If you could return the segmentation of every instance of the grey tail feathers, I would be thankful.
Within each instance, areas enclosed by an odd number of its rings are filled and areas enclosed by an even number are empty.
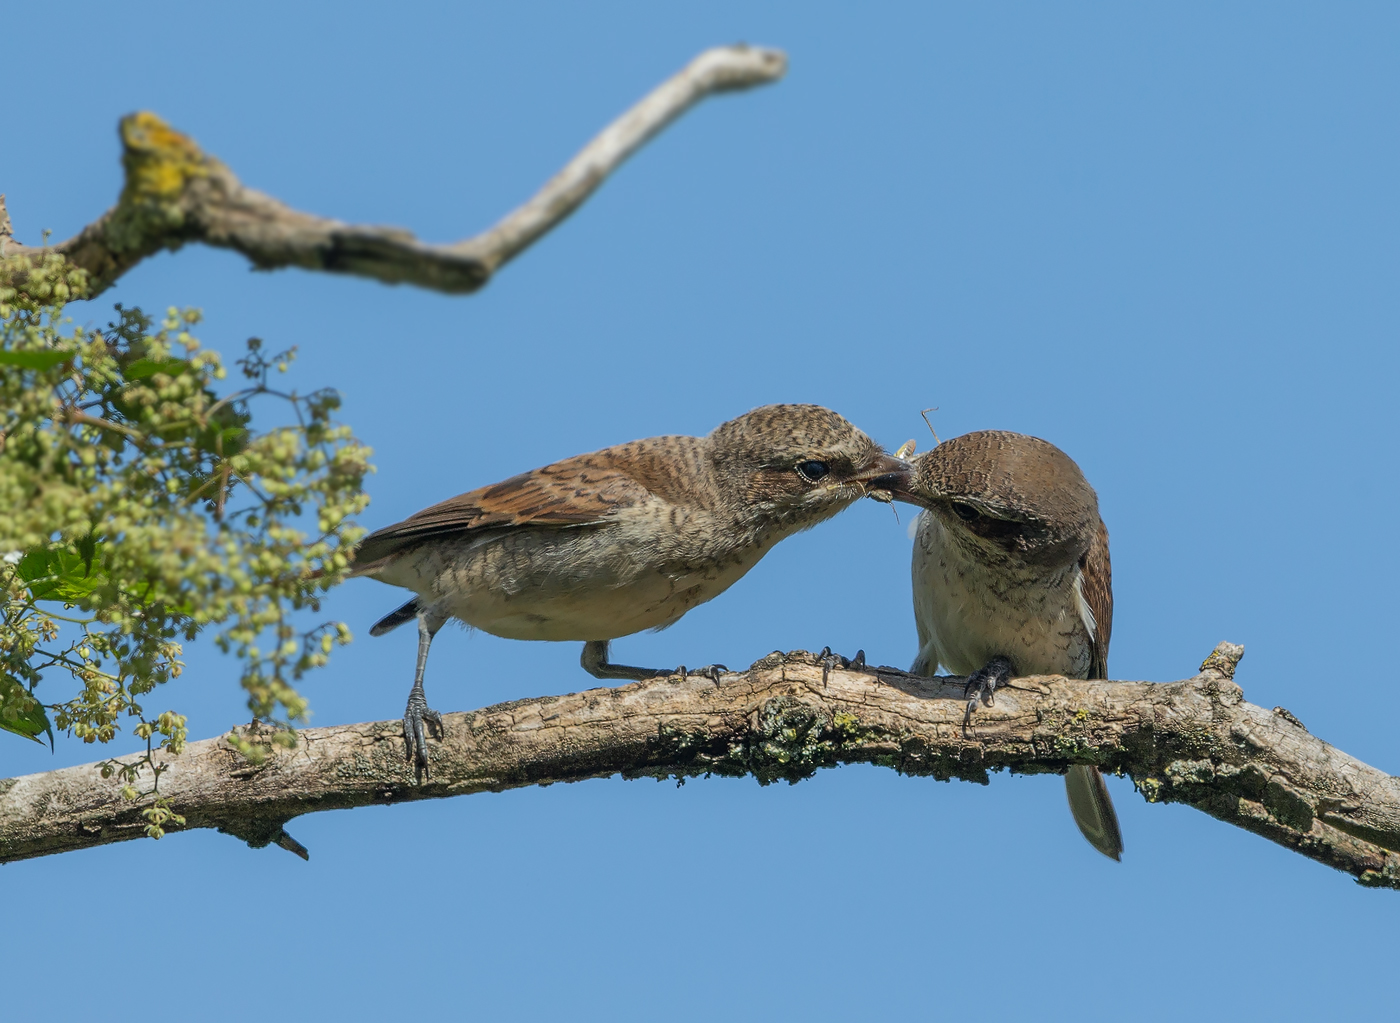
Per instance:
[[[415,597],[374,624],[370,630],[370,636],[381,636],[406,623],[415,620],[421,611],[419,598]]]
[[[1116,813],[1104,780],[1097,768],[1089,765],[1073,765],[1066,775],[1066,788],[1070,806],[1074,819],[1085,839],[1100,852],[1116,861],[1120,860],[1123,846]]]

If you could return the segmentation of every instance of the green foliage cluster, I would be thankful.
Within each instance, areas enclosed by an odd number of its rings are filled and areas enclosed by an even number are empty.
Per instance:
[[[303,395],[273,387],[295,350],[269,356],[255,338],[240,361],[242,387],[222,395],[215,389],[226,373],[219,356],[190,336],[199,314],[171,309],[158,327],[139,310],[118,308],[118,319],[104,330],[84,330],[61,317],[65,299],[81,296],[84,281],[60,256],[22,266],[0,289],[0,728],[35,740],[57,727],[87,742],[109,742],[124,718],[135,718],[134,733],[148,743],[146,755],[131,761],[108,760],[102,773],[121,777],[128,799],[149,799],[147,832],[158,838],[167,822],[182,822],[160,795],[156,745],[177,754],[186,739],[185,718],[172,710],[152,715],[143,705],[155,687],[181,674],[181,645],[212,625],[217,645],[241,659],[241,682],[255,719],[273,723],[277,742],[295,744],[292,723],[306,718],[307,705],[294,683],[351,638],[344,623],[324,622],[307,629],[297,611],[318,611],[320,595],[345,576],[351,546],[362,534],[351,519],[365,507],[369,451],[333,418],[340,399],[329,389]],[[256,400],[282,402],[287,425],[260,430],[252,425]],[[246,756],[258,758],[262,748],[234,741]]]

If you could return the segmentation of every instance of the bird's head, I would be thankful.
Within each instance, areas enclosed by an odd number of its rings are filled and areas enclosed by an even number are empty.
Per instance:
[[[715,472],[728,494],[749,514],[796,530],[814,525],[864,496],[889,499],[883,485],[910,471],[908,464],[885,453],[879,445],[837,413],[817,405],[783,404],[761,407],[719,426],[708,438]]]
[[[895,498],[926,508],[948,533],[970,550],[1046,564],[1076,561],[1087,548],[1099,519],[1096,494],[1075,462],[1055,445],[1035,437],[1003,431],[977,431],[946,441],[911,461],[912,472],[882,482]]]

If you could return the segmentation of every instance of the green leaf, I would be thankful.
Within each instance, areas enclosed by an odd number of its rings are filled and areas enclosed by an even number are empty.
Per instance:
[[[42,743],[38,736],[46,733],[53,749],[54,739],[52,728],[42,705],[24,687],[19,681],[8,675],[0,675],[0,729]]]
[[[86,537],[78,549],[66,547],[33,549],[24,555],[17,566],[17,574],[27,585],[33,599],[80,603],[106,582],[105,574],[99,569],[93,570],[94,559],[100,562],[102,544]]]
[[[0,351],[0,365],[14,365],[24,369],[48,370],[72,358],[73,352],[40,349],[25,351]]]
[[[177,376],[187,371],[190,367],[190,363],[184,360],[176,359],[165,359],[157,360],[142,358],[134,361],[125,367],[124,374],[127,379],[135,380],[147,378],[157,373],[161,373],[171,376]]]
[[[26,552],[16,567],[17,575],[26,585],[33,601],[49,601],[81,605],[95,592],[111,582],[103,566],[103,542],[86,537],[74,542],[73,547],[40,548]],[[184,600],[167,599],[163,604],[164,609],[177,616],[191,619],[195,612],[194,604]],[[122,591],[136,603],[143,603],[142,598],[130,597],[129,591]]]

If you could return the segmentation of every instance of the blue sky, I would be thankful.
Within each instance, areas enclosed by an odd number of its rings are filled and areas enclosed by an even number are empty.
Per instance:
[[[1253,703],[1286,706],[1314,732],[1373,765],[1396,772],[1400,693],[1376,647],[1395,631],[1396,421],[1400,11],[1389,5],[616,5],[71,5],[8,10],[5,35],[15,112],[0,143],[0,179],[21,241],[67,237],[112,203],[120,184],[115,122],[135,108],[157,111],[256,186],[302,209],[450,241],[482,229],[526,197],[606,122],[704,47],[742,40],[785,48],[792,68],[779,86],[707,102],[642,151],[582,211],[469,298],[299,272],[251,273],[242,257],[199,247],[149,260],[74,319],[100,325],[114,303],[201,306],[205,342],[231,355],[250,334],[301,348],[293,382],[342,390],[345,417],[375,452],[371,529],[446,497],[576,452],[657,433],[700,433],[756,405],[784,400],[830,404],[889,446],[928,436],[917,412],[930,405],[941,436],[996,427],[1045,436],[1075,457],[1097,489],[1111,533],[1116,597],[1111,675],[1167,681],[1188,676],[1221,638],[1246,644],[1238,680]],[[407,1011],[448,1019],[968,1018],[1311,1018],[1392,1011],[1397,899],[1182,806],[1151,806],[1112,778],[1128,851],[1113,865],[1078,838],[1057,778],[994,776],[988,788],[848,767],[788,788],[738,780],[588,783],[307,817],[290,825],[312,861],[203,832],[6,866],[6,1017],[136,1019],[160,1004],[219,1021],[265,1010],[357,1020]],[[905,521],[869,501],[778,548],[735,588],[665,632],[619,640],[613,652],[625,663],[745,663],[775,648],[865,648],[873,661],[905,666],[915,656]],[[372,581],[353,581],[330,601],[360,638],[307,686],[317,725],[397,717],[412,675],[411,630],[370,640],[367,627],[402,596]],[[527,644],[450,630],[435,643],[427,692],[442,711],[589,687],[575,645]],[[245,719],[233,664],[201,646],[162,697],[204,738]],[[0,775],[91,761],[99,751],[68,739],[55,754],[0,736]]]

